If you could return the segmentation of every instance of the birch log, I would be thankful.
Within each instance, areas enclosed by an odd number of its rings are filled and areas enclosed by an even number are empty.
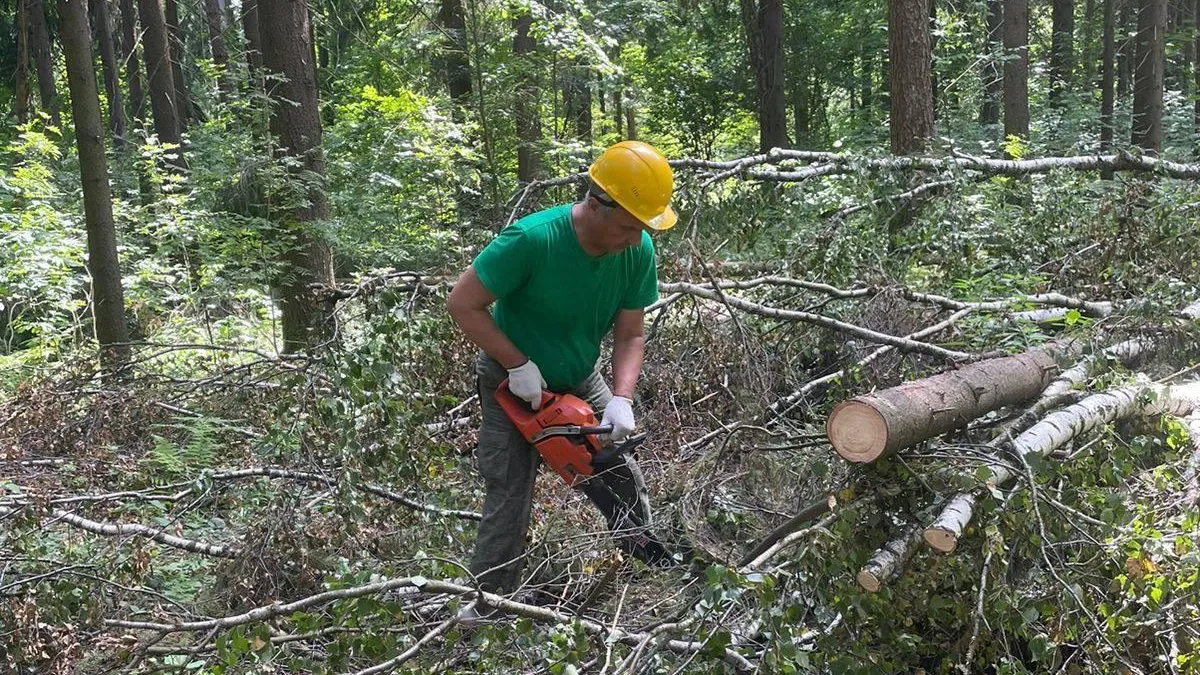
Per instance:
[[[885,543],[856,575],[856,579],[861,587],[870,592],[877,592],[888,579],[899,574],[904,565],[916,550],[915,544],[922,538],[920,526],[912,525],[904,528],[899,535]]]
[[[1084,435],[1103,425],[1138,414],[1153,415],[1169,414],[1187,415],[1200,406],[1200,381],[1177,386],[1155,385],[1135,385],[1092,395],[1075,404],[1054,412],[1013,439],[1013,452],[1023,457],[1033,453],[1046,454],[1073,439]],[[933,524],[924,531],[924,538],[929,545],[939,551],[948,553],[953,551],[972,515],[972,506],[977,495],[965,493],[956,496]],[[986,483],[999,487],[1015,477],[1016,467],[998,462],[988,465],[990,477]]]
[[[997,451],[1012,441],[1012,434],[1020,433],[1031,426],[1050,409],[1069,402],[1076,386],[1085,382],[1099,367],[1103,356],[1116,359],[1127,366],[1135,362],[1155,346],[1147,341],[1134,339],[1113,345],[1102,352],[1094,353],[1060,374],[1043,392],[1036,403],[1019,416],[1006,423],[988,446]],[[923,535],[927,543],[938,552],[950,553],[956,548],[958,537],[972,518],[974,504],[981,491],[959,493],[949,501],[936,521],[924,530]]]
[[[883,391],[841,402],[834,407],[827,421],[827,437],[840,456],[851,462],[870,462],[897,450],[961,427],[987,412],[1033,398],[1046,388],[1058,372],[1058,366],[1047,351],[1039,349],[1018,355],[983,361],[924,379],[906,383]]]

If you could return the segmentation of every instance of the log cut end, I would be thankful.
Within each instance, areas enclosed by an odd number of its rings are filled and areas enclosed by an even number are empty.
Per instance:
[[[859,571],[856,577],[857,581],[862,588],[869,592],[878,592],[881,587],[881,580],[873,573],[866,569]]]
[[[885,418],[873,407],[865,403],[852,399],[836,404],[827,421],[827,436],[834,449],[843,459],[853,462],[870,462],[880,457],[886,448],[888,437],[888,428]]]
[[[957,536],[948,529],[937,526],[930,526],[923,530],[923,537],[929,546],[935,550],[942,553],[951,553],[956,549],[957,543]]]

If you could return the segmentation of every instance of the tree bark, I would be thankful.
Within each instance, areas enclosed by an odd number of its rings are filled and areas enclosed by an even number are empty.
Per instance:
[[[898,450],[962,427],[985,413],[1035,397],[1047,387],[1059,370],[1049,352],[1039,349],[1015,356],[983,361],[958,369],[839,403],[832,410],[827,421],[827,434],[834,449],[842,458],[852,462],[870,462]]]
[[[144,96],[141,77],[141,66],[137,44],[136,17],[133,0],[120,0],[120,9],[122,29],[122,39],[123,61],[125,65],[125,77],[130,99],[130,116],[134,126],[140,131],[144,123]]]
[[[61,125],[60,104],[55,79],[50,39],[45,17],[44,6],[42,0],[29,0],[29,44],[37,74],[41,110],[48,114],[53,125],[57,126]]]
[[[759,0],[759,32],[761,37],[762,79],[760,147],[768,150],[773,147],[786,147],[790,145],[787,133],[787,109],[785,89],[785,61],[782,36],[783,16],[783,0]]]
[[[16,26],[16,41],[17,59],[15,75],[14,98],[14,110],[18,125],[28,122],[30,109],[29,70],[29,0],[16,0],[17,21]]]
[[[884,544],[858,573],[856,579],[860,586],[869,592],[877,592],[888,579],[899,574],[907,561],[915,552],[917,548],[916,544],[921,541],[921,528],[913,525],[904,527],[901,533]]]
[[[244,0],[243,5],[242,23],[247,47],[247,57],[250,73],[251,82],[256,83],[262,71],[263,63],[261,37],[261,33],[257,0]],[[262,85],[257,85],[259,89]]]
[[[986,15],[987,36],[986,41],[986,52],[988,56],[984,62],[982,71],[983,89],[983,100],[979,120],[982,125],[998,125],[1000,121],[1000,105],[1003,94],[1003,81],[999,65],[1003,43],[1003,0],[987,0]]]
[[[322,342],[330,335],[329,317],[311,291],[312,284],[333,285],[332,253],[329,245],[311,229],[310,223],[329,218],[329,202],[324,188],[325,164],[321,146],[322,132],[314,65],[315,53],[311,43],[307,0],[261,0],[258,7],[261,23],[264,67],[268,74],[283,76],[283,81],[273,85],[271,96],[280,102],[273,109],[271,129],[284,153],[299,160],[296,178],[310,186],[307,193],[308,205],[294,209],[283,217],[290,231],[286,258],[291,267],[278,281],[282,298],[282,326],[285,353],[295,352]],[[312,185],[313,176],[323,184]]]
[[[1162,134],[1164,55],[1166,20],[1166,0],[1142,0],[1138,21],[1133,110],[1131,129],[1131,144],[1142,149],[1148,154],[1157,155],[1161,145]]]
[[[757,104],[756,108],[760,132],[760,152],[766,152],[775,147],[788,147],[787,126],[787,102],[785,88],[783,40],[783,9],[782,0],[741,0],[740,6],[743,25],[746,33],[751,65],[754,75]]]
[[[228,102],[233,95],[234,91],[230,69],[228,52],[225,43],[222,24],[222,11],[218,0],[204,0],[205,13],[212,59],[218,71],[218,84],[220,96],[223,102]]]
[[[1111,152],[1113,147],[1114,131],[1115,77],[1115,29],[1114,4],[1117,0],[1103,0],[1103,34],[1101,91],[1100,134],[1100,152]],[[1101,175],[1102,180],[1112,180],[1113,171],[1104,171]]]
[[[92,278],[95,331],[100,348],[102,366],[112,378],[130,359],[130,350],[125,322],[123,297],[104,141],[104,131],[95,76],[85,0],[59,0],[64,48],[83,192],[88,246],[88,267]]]
[[[170,68],[174,93],[177,121],[181,133],[186,130],[192,118],[193,108],[189,93],[186,88],[182,65],[184,59],[185,49],[183,44],[179,37],[179,20],[177,0],[163,0],[163,12],[165,29],[169,45],[167,51],[170,61]]]
[[[119,81],[119,70],[113,36],[113,27],[108,8],[108,0],[90,0],[95,26],[95,30],[99,38],[106,93],[109,109],[109,120],[115,148],[121,149],[125,144],[125,116]]]
[[[1025,141],[1029,141],[1028,75],[1028,21],[1029,15],[1028,0],[1004,0],[1003,27],[1004,46],[1007,59],[1004,65],[1004,108],[1005,138],[1016,136]]]
[[[143,30],[142,41],[150,93],[151,110],[155,129],[159,142],[176,146],[174,159],[168,161],[176,170],[187,171],[187,165],[182,145],[181,129],[178,116],[179,107],[176,103],[177,90],[173,81],[167,34],[163,11],[158,0],[138,0],[138,12]]]
[[[924,150],[933,132],[933,102],[931,78],[931,44],[928,0],[890,0],[889,5],[889,31],[891,79],[892,83],[890,136],[892,153],[896,155],[916,154]]]
[[[1050,97],[1052,103],[1060,103],[1062,93],[1070,89],[1073,77],[1074,47],[1074,0],[1052,0],[1052,41],[1050,65]]]
[[[455,103],[455,113],[460,121],[465,110],[469,106],[472,89],[470,67],[468,56],[465,29],[465,21],[462,0],[440,0],[439,22],[447,37],[447,44],[443,45],[441,52],[441,67],[450,97]]]
[[[540,95],[534,58],[535,44],[530,34],[532,18],[529,14],[514,18],[513,56],[519,73],[514,93],[513,103],[517,137],[518,181],[526,184],[537,180],[541,173],[538,146],[541,140],[541,124],[538,109]]]
[[[1162,385],[1132,386],[1094,394],[1075,404],[1054,412],[1012,440],[1012,452],[1022,457],[1035,453],[1043,455],[1105,424],[1136,415],[1188,415],[1200,405],[1200,384],[1192,383],[1173,387]],[[924,533],[924,539],[936,550],[947,553],[954,550],[972,516],[976,493],[964,493],[955,497],[941,515]],[[987,484],[999,487],[1016,477],[1017,468],[1007,461],[989,466],[991,474]],[[1153,393],[1153,401],[1144,396],[1148,391]]]
[[[1125,101],[1131,91],[1133,53],[1135,39],[1129,35],[1128,29],[1132,19],[1131,15],[1134,4],[1137,0],[1119,0],[1119,10],[1116,27],[1120,37],[1117,43],[1117,101]]]

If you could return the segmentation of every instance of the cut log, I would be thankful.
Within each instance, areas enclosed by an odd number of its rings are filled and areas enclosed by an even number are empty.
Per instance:
[[[916,550],[915,544],[920,541],[921,530],[919,526],[913,525],[904,528],[898,536],[886,542],[857,574],[856,578],[860,586],[870,592],[877,592],[887,580],[899,574],[904,565]]]
[[[1088,433],[1103,425],[1138,414],[1153,415],[1169,414],[1188,415],[1200,406],[1200,381],[1177,386],[1153,385],[1135,385],[1092,395],[1075,404],[1053,413],[1013,439],[1013,452],[1023,457],[1033,453],[1046,454],[1072,440]],[[924,533],[925,540],[932,548],[947,553],[953,551],[972,515],[972,506],[978,494],[963,494],[955,497],[941,515]],[[992,474],[987,483],[999,487],[1015,477],[1015,466],[995,463],[988,466]]]
[[[1046,388],[1058,372],[1058,365],[1046,349],[1037,349],[1020,355],[983,361],[941,374],[842,402],[835,406],[827,421],[827,437],[840,456],[851,462],[870,462],[897,450],[965,426],[975,418],[1004,406],[1016,404],[1035,397]]]
[[[996,451],[1011,442],[1013,434],[1017,434],[1029,428],[1050,409],[1069,402],[1076,386],[1083,383],[1096,372],[1106,357],[1115,359],[1128,366],[1153,349],[1154,345],[1147,341],[1134,339],[1113,345],[1102,352],[1093,353],[1074,366],[1062,372],[1044,391],[1036,403],[1019,416],[1004,424],[997,435],[987,446]],[[949,501],[936,521],[924,530],[923,535],[927,543],[938,552],[949,553],[955,550],[959,536],[973,516],[973,507],[979,492],[964,492],[956,495]]]

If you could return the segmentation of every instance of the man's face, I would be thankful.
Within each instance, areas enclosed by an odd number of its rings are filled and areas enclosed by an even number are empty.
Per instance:
[[[615,253],[640,244],[644,226],[642,222],[621,206],[617,205],[611,207],[600,205],[599,210],[602,217],[601,238],[601,243],[606,253]]]

